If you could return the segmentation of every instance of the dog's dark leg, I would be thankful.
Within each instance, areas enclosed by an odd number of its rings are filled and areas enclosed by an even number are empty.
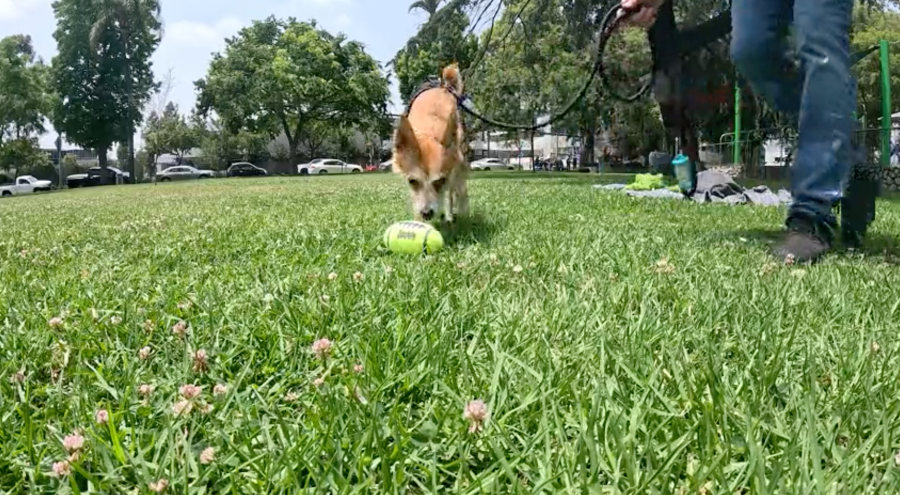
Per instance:
[[[882,188],[883,168],[873,157],[868,157],[865,151],[866,146],[857,142],[853,139],[851,149],[851,163],[850,174],[844,194],[840,202],[841,234],[843,245],[848,248],[857,248],[861,245],[870,224],[875,220],[876,206],[876,199],[881,193]],[[863,140],[863,135],[857,137]]]
[[[669,136],[680,140],[681,149],[676,151],[685,154],[700,170],[700,164],[698,133],[689,115],[687,92],[681,59],[682,55],[673,7],[674,0],[664,3],[660,9],[655,24],[648,32],[654,70],[654,80],[653,95],[660,107],[663,124]]]

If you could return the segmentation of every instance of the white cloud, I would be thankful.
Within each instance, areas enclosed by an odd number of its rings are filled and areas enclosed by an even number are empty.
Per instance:
[[[178,45],[199,46],[206,48],[223,45],[225,38],[236,34],[246,23],[234,16],[230,16],[220,19],[212,24],[194,21],[176,21],[166,26],[164,40]]]
[[[33,9],[41,4],[45,4],[49,5],[52,1],[48,0],[0,0],[0,21],[14,20],[20,18]]]

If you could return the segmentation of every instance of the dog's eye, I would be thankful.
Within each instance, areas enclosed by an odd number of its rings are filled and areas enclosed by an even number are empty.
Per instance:
[[[414,188],[418,188],[420,184],[418,180],[414,179],[409,179],[409,185]]]
[[[437,191],[440,191],[445,184],[446,180],[446,179],[442,178],[437,180],[432,183],[433,188]]]

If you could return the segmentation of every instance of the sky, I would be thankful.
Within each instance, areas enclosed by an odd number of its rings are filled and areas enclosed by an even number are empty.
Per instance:
[[[281,18],[294,17],[301,21],[314,19],[325,29],[333,33],[343,32],[348,38],[364,43],[368,53],[384,64],[393,57],[426,18],[424,13],[408,13],[409,0],[161,0],[165,35],[153,59],[153,66],[158,80],[171,68],[175,84],[169,97],[183,112],[192,109],[196,99],[193,82],[206,74],[212,53],[223,50],[225,38],[233,35],[252,21],[274,15]],[[16,34],[31,35],[37,53],[48,62],[58,52],[53,35],[55,20],[51,6],[53,0],[0,0],[0,37]],[[54,147],[55,134],[47,134],[41,137],[41,147]],[[396,111],[400,101],[396,86],[392,80],[392,102]],[[76,147],[64,144],[64,148]]]

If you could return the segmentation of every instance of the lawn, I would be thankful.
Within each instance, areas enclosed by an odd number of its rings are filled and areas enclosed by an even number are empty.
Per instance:
[[[596,177],[484,173],[471,182],[473,216],[447,236],[448,249],[429,257],[391,255],[379,245],[385,227],[409,216],[405,186],[393,175],[235,180],[86,189],[0,201],[0,493],[274,493],[611,493],[659,494],[810,493],[900,493],[900,339],[900,276],[897,269],[900,205],[882,200],[871,243],[863,253],[836,253],[814,267],[776,265],[766,250],[785,213],[778,209],[639,200],[590,188]]]

